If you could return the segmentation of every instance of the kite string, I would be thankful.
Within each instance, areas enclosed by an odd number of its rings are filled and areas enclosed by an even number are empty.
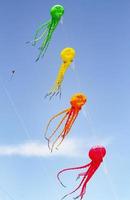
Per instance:
[[[105,160],[103,163],[103,170],[107,178],[107,181],[109,185],[111,191],[113,195],[115,200],[119,200],[115,187],[114,182],[113,184],[112,177],[111,178],[110,174],[108,174],[108,168]],[[90,114],[89,109],[87,109],[87,112],[84,108],[82,111],[82,112],[85,118],[89,121],[91,129],[93,135],[97,135],[94,133],[96,133],[95,129],[93,127],[93,121]],[[80,88],[82,88],[81,85],[82,87],[81,81],[79,77],[76,72],[76,68],[73,69],[73,70],[75,73],[75,77],[77,81],[76,80],[76,84],[78,81],[77,87],[79,88],[80,85]]]
[[[8,90],[5,86],[3,82],[1,76],[0,78],[0,82],[3,89],[12,107],[18,119],[26,134],[27,138],[31,140],[31,136],[22,118],[18,111],[12,98]],[[40,157],[39,156],[39,160],[42,161],[42,158]],[[46,171],[45,168],[43,168],[46,174],[47,172],[47,170]],[[9,198],[12,200],[16,200],[13,198]],[[9,192],[8,195],[9,196]],[[11,197],[11,194],[10,196]],[[47,167],[46,170],[47,168],[48,169]]]
[[[82,111],[82,113],[84,117],[87,121],[88,122],[89,122],[90,129],[91,133],[91,135],[95,135],[95,131],[96,132],[94,128],[93,129],[94,125],[93,127],[93,122],[89,109],[88,104],[87,106],[87,110],[83,108]],[[80,92],[81,91],[83,87],[81,86],[83,85],[79,76],[76,71],[76,67],[72,68],[72,69],[74,73],[74,77],[76,81],[75,80],[77,87],[77,88]],[[74,64],[75,66],[75,63]]]
[[[69,48],[70,44],[70,40],[71,41],[69,36],[68,31],[66,31],[64,22],[64,18],[62,16],[60,23],[61,21],[61,30],[62,32],[66,37],[65,36],[66,40],[66,44]]]
[[[3,89],[11,105],[13,109],[21,124],[23,128],[24,129],[26,134],[29,139],[30,137],[29,132],[28,131],[24,123],[24,122],[21,117],[17,110],[13,100],[10,94],[4,84],[1,77],[0,78],[0,82]],[[3,188],[0,184],[0,190],[8,196],[10,200],[15,200],[13,196],[8,192],[4,189]]]
[[[23,119],[19,113],[14,102],[14,101],[11,96],[8,90],[4,84],[3,80],[2,80],[0,76],[0,82],[3,89],[10,103],[10,104],[12,107],[19,121],[25,132],[28,139],[32,139],[31,138],[30,134],[27,128]]]
[[[8,196],[10,200],[15,200],[13,196],[11,195],[13,194],[11,194],[7,191],[0,185],[0,189],[2,193],[3,192],[4,195],[5,193],[7,197]]]
[[[110,188],[115,200],[119,200],[117,193],[115,188],[111,177],[110,174],[106,173],[107,170],[108,172],[105,160],[103,163],[104,171],[105,175],[107,175],[107,180],[109,184]],[[91,127],[93,127],[93,123],[92,118],[90,114],[88,107],[86,112],[85,108],[84,110],[83,108],[82,112],[85,118],[89,121],[91,129],[92,134],[95,135],[96,132],[94,128]],[[75,62],[73,63],[73,67],[71,67],[71,68],[75,74],[76,83],[78,90],[81,90],[82,89],[82,85],[81,80],[79,76],[76,71]],[[71,41],[69,39],[69,35],[68,35],[66,30],[65,29],[64,27],[64,32],[66,36],[67,40],[67,41]]]
[[[19,113],[11,96],[8,90],[5,86],[3,82],[1,77],[0,76],[0,80],[3,90],[4,90],[7,97],[16,115],[22,127],[23,128],[28,139],[31,140],[31,135],[27,128],[23,119]],[[46,174],[47,172],[48,166],[45,171],[45,168],[43,168]],[[43,161],[41,157],[40,156],[39,159],[42,163]]]
[[[112,179],[111,175],[109,173],[107,165],[107,162],[106,161],[102,163],[103,167],[103,171],[106,176],[107,181],[109,185],[110,189],[113,194],[115,200],[119,200],[119,198],[116,191],[115,186]]]

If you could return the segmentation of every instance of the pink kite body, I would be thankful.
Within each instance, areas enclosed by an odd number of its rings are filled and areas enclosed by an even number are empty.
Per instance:
[[[71,168],[67,168],[60,171],[57,175],[57,177],[62,186],[64,186],[65,187],[61,181],[59,175],[60,177],[60,174],[66,171],[73,170],[78,170],[88,168],[85,172],[81,173],[79,173],[77,178],[78,180],[81,176],[82,178],[82,179],[79,185],[71,192],[65,195],[62,199],[63,199],[68,196],[74,193],[79,189],[81,188],[80,194],[76,197],[73,199],[77,199],[80,198],[80,200],[82,200],[84,195],[86,192],[86,188],[87,184],[98,168],[103,160],[103,158],[106,154],[106,150],[105,147],[99,146],[95,146],[97,147],[92,147],[89,152],[89,155],[88,153],[90,160],[91,158],[91,162],[83,166]]]

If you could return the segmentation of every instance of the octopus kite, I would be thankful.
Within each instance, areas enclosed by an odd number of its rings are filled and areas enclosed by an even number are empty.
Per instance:
[[[33,42],[32,43],[33,46],[35,46],[37,42],[39,42],[42,38],[43,40],[43,41],[39,49],[40,51],[40,52],[36,60],[37,62],[42,55],[43,57],[48,47],[52,37],[53,33],[55,30],[64,13],[64,7],[60,5],[56,5],[52,7],[50,11],[51,17],[51,19],[45,23],[43,24],[36,30]],[[40,34],[41,32],[41,36]]]
[[[68,134],[71,128],[79,113],[79,112],[84,104],[86,103],[87,99],[87,98],[84,94],[80,93],[78,93],[72,96],[70,101],[71,107],[53,116],[50,120],[46,128],[45,134],[44,136],[45,138],[48,142],[48,146],[51,151],[52,152],[55,145],[57,144],[56,148],[60,147],[59,146],[63,141]],[[55,129],[49,137],[47,137],[48,128],[49,128],[51,122],[56,118],[64,113],[64,115],[63,117]],[[63,126],[63,122],[65,124],[61,130],[59,134],[54,141],[50,148],[50,144],[51,140],[55,134],[61,127],[62,124]]]
[[[60,174],[61,174],[66,171],[73,170],[87,169],[85,172],[79,173],[77,179],[80,179],[78,178],[83,177],[80,183],[76,189],[69,193],[65,195],[62,199],[62,200],[68,196],[74,193],[81,188],[80,194],[76,197],[73,199],[77,199],[80,198],[80,200],[82,200],[86,192],[86,188],[89,181],[91,179],[95,172],[98,168],[102,162],[104,157],[106,154],[106,149],[102,146],[95,146],[97,147],[92,147],[89,152],[89,157],[91,160],[91,162],[85,165],[79,167],[69,168],[64,169],[60,171],[57,175],[57,177],[59,181],[63,187],[67,187],[64,185],[63,184],[60,179]]]
[[[57,77],[55,81],[54,85],[51,90],[45,97],[50,96],[50,100],[55,94],[57,96],[59,93],[61,97],[61,85],[64,78],[64,76],[67,70],[73,61],[73,60],[75,56],[75,50],[72,48],[65,48],[61,51],[60,56],[61,54],[62,63],[58,72]]]

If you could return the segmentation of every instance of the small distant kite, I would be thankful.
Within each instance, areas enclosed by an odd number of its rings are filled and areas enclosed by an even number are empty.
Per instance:
[[[72,48],[65,48],[61,51],[60,56],[61,54],[62,63],[59,69],[57,77],[55,81],[54,85],[51,90],[45,97],[50,96],[50,100],[55,94],[57,97],[58,93],[61,97],[61,85],[64,78],[64,76],[67,70],[73,61],[73,60],[75,56],[75,50]]]
[[[12,69],[11,74],[10,80],[12,80],[13,77],[15,73],[15,70],[13,70]]]
[[[48,146],[51,151],[52,152],[55,145],[58,143],[56,147],[57,148],[63,141],[68,134],[71,128],[79,113],[79,112],[84,104],[86,103],[87,99],[87,98],[84,94],[80,93],[76,93],[76,94],[72,96],[70,101],[71,107],[55,115],[50,119],[48,124],[46,128],[45,134],[44,136],[45,138],[48,142]],[[49,128],[51,122],[56,118],[64,113],[64,115],[63,117],[55,129],[49,137],[47,137],[48,128]],[[50,147],[50,142],[52,138],[55,134],[60,128],[62,124],[65,124],[61,130],[60,134],[57,137],[52,144],[52,147]]]
[[[73,199],[77,199],[80,198],[80,200],[82,200],[86,192],[86,190],[87,184],[94,174],[95,172],[98,168],[102,162],[104,157],[106,154],[106,149],[102,146],[95,146],[97,147],[92,147],[89,152],[89,157],[91,160],[91,162],[85,165],[79,167],[69,168],[64,169],[60,171],[57,175],[57,177],[59,181],[63,187],[67,187],[64,185],[63,184],[60,179],[60,174],[66,171],[73,170],[78,170],[88,168],[86,172],[83,172],[79,174],[78,175],[77,179],[80,179],[78,178],[83,177],[80,183],[76,189],[69,193],[65,195],[62,199],[62,200],[68,196],[74,193],[79,189],[81,188],[81,190],[80,194],[76,197]]]
[[[42,38],[43,40],[43,41],[40,47],[39,48],[40,52],[36,60],[37,61],[39,60],[42,55],[43,57],[48,47],[52,37],[52,35],[56,28],[64,13],[64,7],[60,5],[55,5],[51,8],[50,12],[51,16],[51,19],[47,21],[47,22],[43,24],[37,29],[35,33],[34,40],[32,41],[32,45],[35,46],[37,42],[39,42]],[[40,34],[41,32],[41,36]],[[27,43],[29,43],[28,41]]]

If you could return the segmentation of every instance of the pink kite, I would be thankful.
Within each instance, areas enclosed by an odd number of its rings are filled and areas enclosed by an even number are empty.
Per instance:
[[[65,195],[62,199],[62,200],[66,197],[72,194],[82,187],[81,190],[80,194],[76,197],[73,199],[77,199],[80,198],[80,200],[82,200],[84,195],[86,192],[86,188],[87,184],[98,168],[103,160],[103,158],[106,154],[106,150],[105,147],[101,146],[95,146],[97,147],[92,147],[89,152],[89,155],[88,153],[90,160],[91,158],[91,162],[85,165],[79,167],[69,168],[64,169],[60,171],[57,175],[57,177],[62,186],[66,187],[65,186],[61,181],[59,175],[60,177],[60,174],[66,171],[73,170],[77,170],[81,169],[88,168],[85,172],[81,173],[79,173],[77,179],[80,179],[78,178],[83,177],[80,183],[77,187],[76,189],[69,193]]]

